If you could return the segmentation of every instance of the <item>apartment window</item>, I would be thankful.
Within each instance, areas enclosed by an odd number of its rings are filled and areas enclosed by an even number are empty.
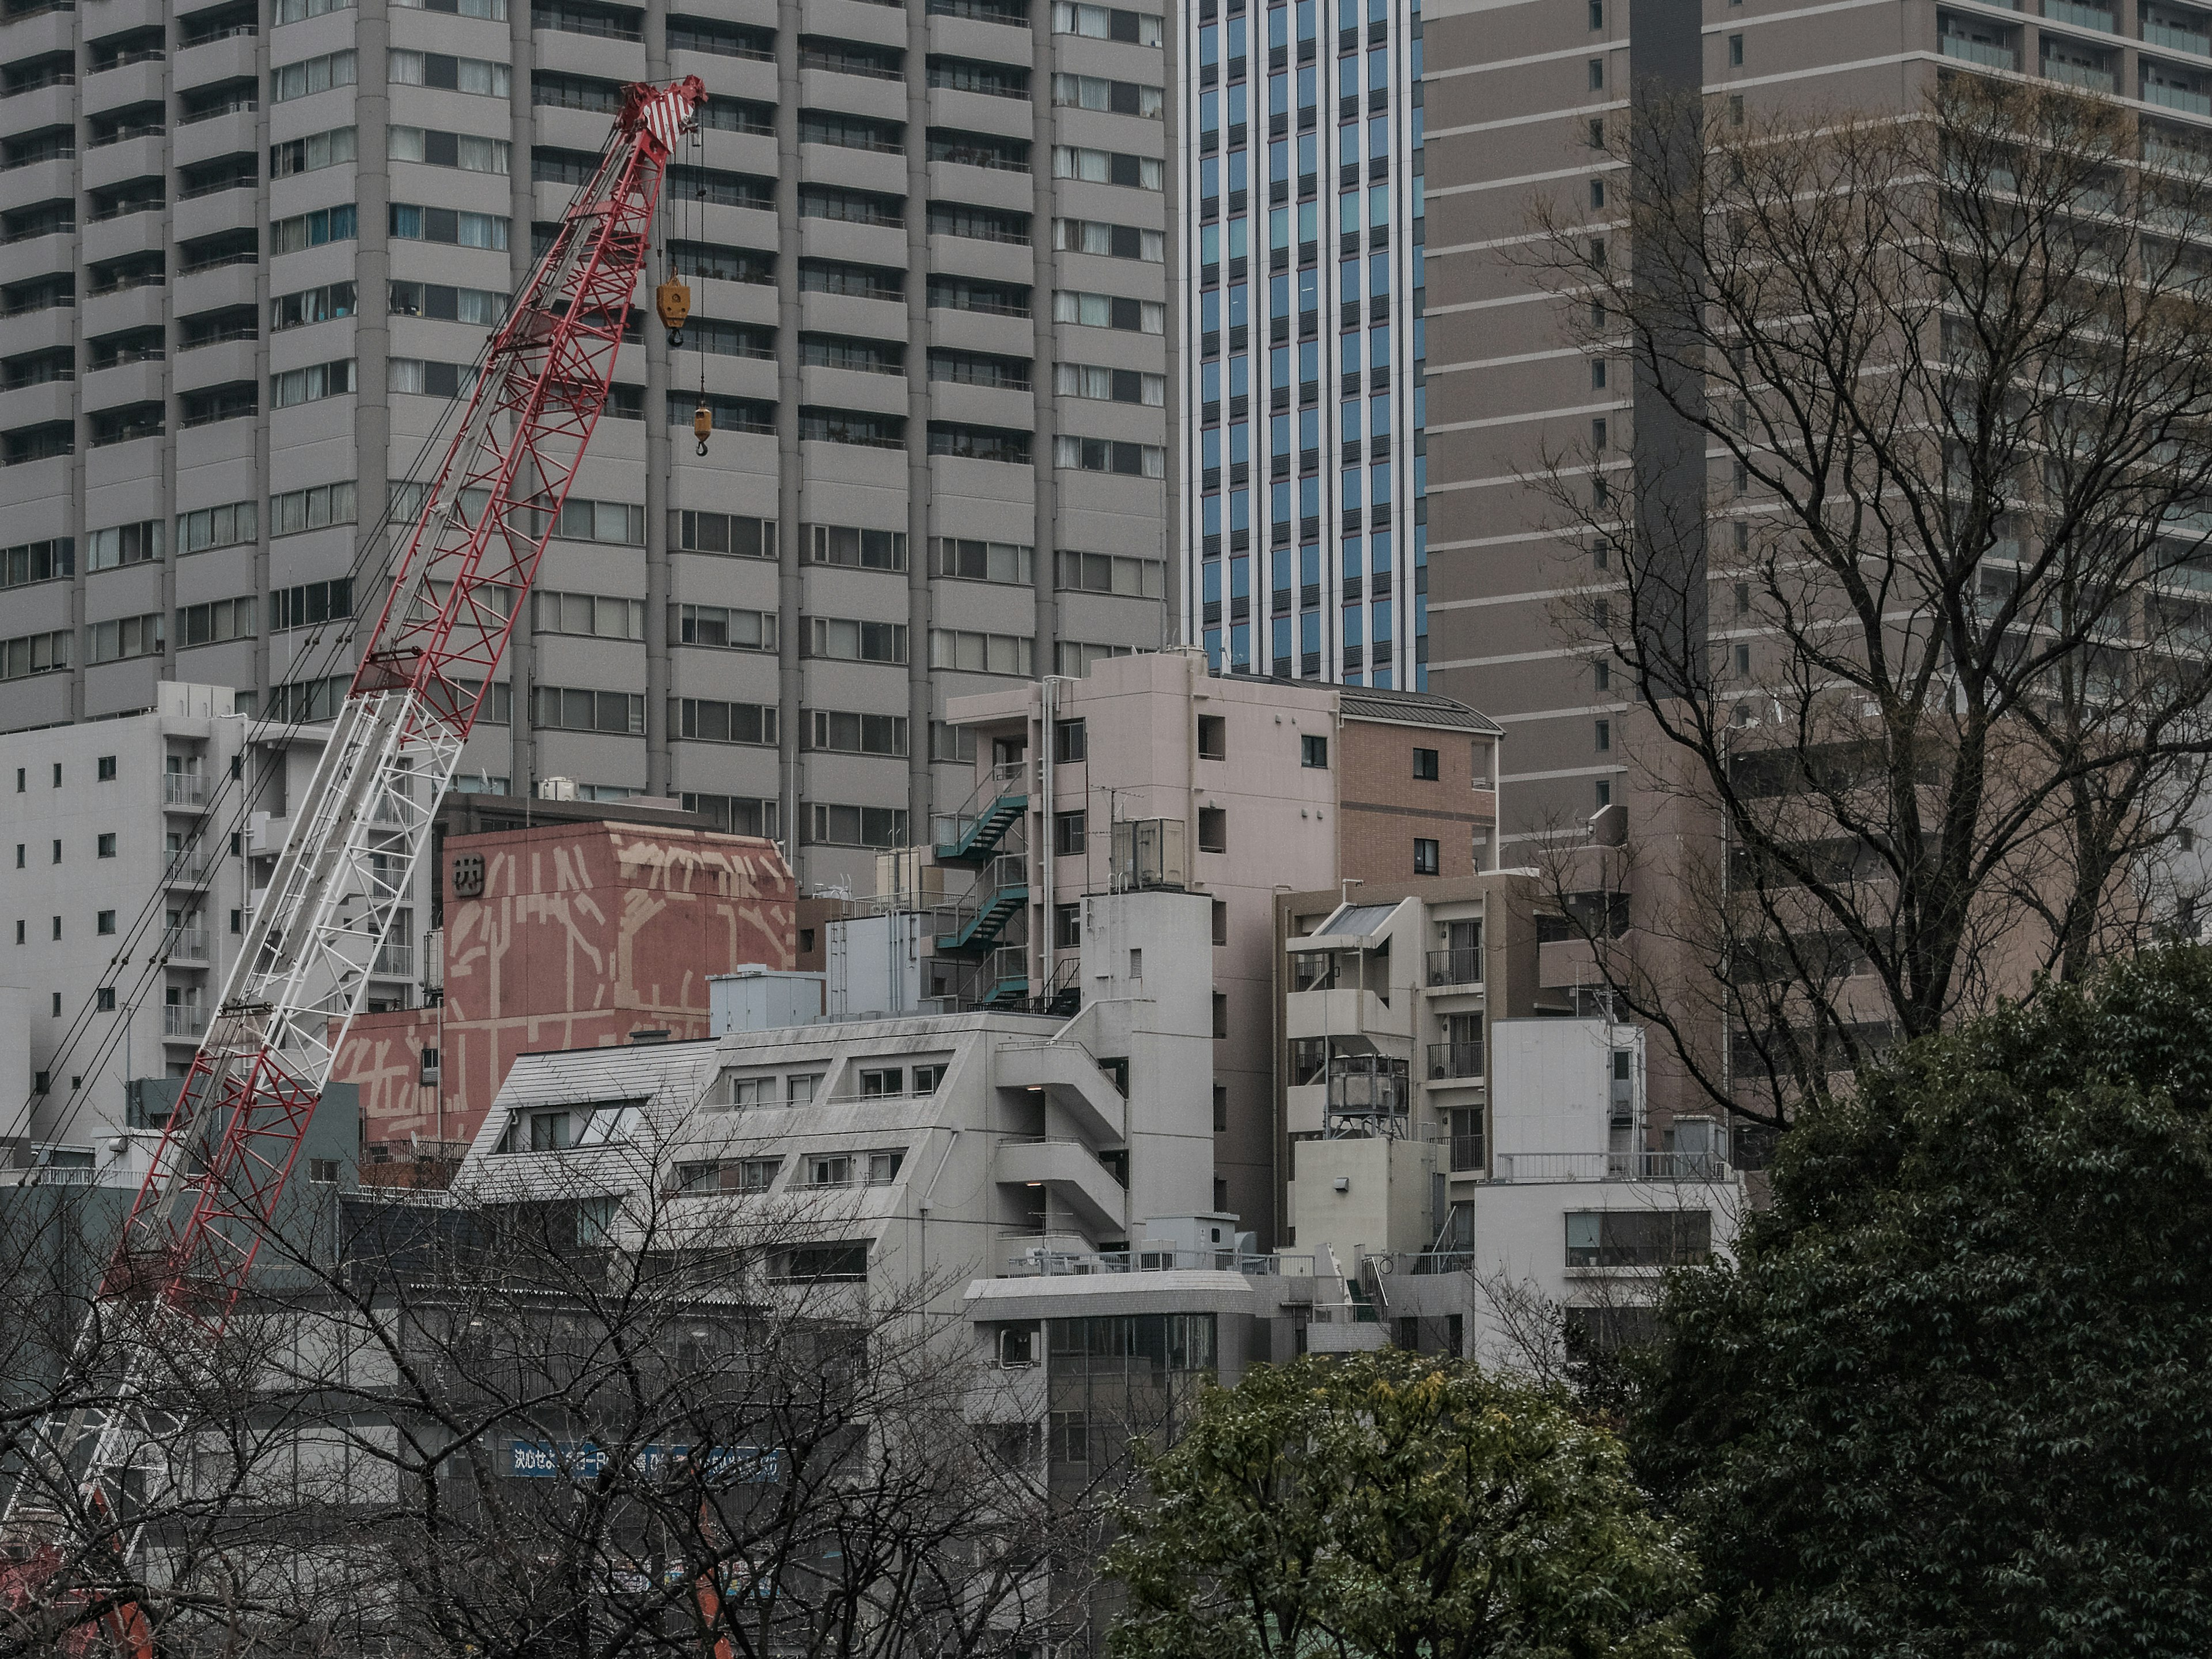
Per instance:
[[[420,317],[437,320],[451,320],[489,329],[497,325],[504,317],[508,298],[504,292],[441,284],[395,281],[387,285],[387,308],[391,314]]]
[[[1056,948],[1066,950],[1079,949],[1081,941],[1080,903],[1054,904],[1054,944]]]
[[[1604,0],[1588,0],[1589,27],[1593,32],[1602,30],[1604,27]]]
[[[902,1164],[903,1152],[896,1151],[869,1153],[866,1162],[866,1177],[867,1184],[872,1186],[886,1185],[896,1180]]]
[[[539,685],[532,689],[532,724],[538,728],[640,735],[644,730],[644,698],[642,695]]]
[[[175,617],[175,643],[180,648],[254,637],[257,601],[247,596],[179,608]]]
[[[1728,36],[1728,63],[1732,67],[1741,67],[1744,63],[1744,37],[1741,33]]]
[[[1731,94],[1729,99],[1729,114],[1730,125],[1740,126],[1744,124],[1745,115],[1744,98],[1740,94]]]
[[[931,667],[966,672],[1028,676],[1033,672],[1034,641],[1027,636],[993,634],[970,630],[931,629],[930,634],[930,664]]]
[[[802,185],[799,194],[799,216],[896,228],[902,221],[904,201],[901,196],[817,185]]]
[[[349,480],[270,496],[270,535],[280,536],[336,524],[353,522],[355,515],[355,484]]]
[[[685,698],[672,701],[672,722],[676,735],[695,741],[744,744],[773,745],[778,742],[778,710],[775,706],[713,700]],[[591,696],[586,693],[571,693],[574,696]],[[642,698],[637,699],[641,714]]]
[[[821,659],[904,665],[908,659],[907,628],[905,624],[811,617],[804,621],[808,656]]]
[[[684,811],[697,812],[708,817],[714,828],[726,833],[773,840],[779,833],[779,805],[773,799],[685,792],[678,799]]]
[[[510,222],[507,216],[395,202],[389,207],[389,232],[392,239],[498,251],[507,249]]]
[[[1588,64],[1589,87],[1592,90],[1602,90],[1605,84],[1605,66],[1603,58],[1591,58]]]
[[[843,711],[816,710],[807,712],[808,747],[814,751],[904,757],[908,753],[908,720],[902,716]]]
[[[1711,1218],[1709,1211],[1619,1210],[1565,1213],[1565,1265],[1571,1267],[1638,1267],[1693,1264],[1705,1261],[1711,1254]]]
[[[250,544],[258,538],[258,502],[248,501],[179,514],[176,523],[176,551],[182,556],[227,546]]]
[[[1586,143],[1593,149],[1603,149],[1605,143],[1604,128],[1602,119],[1598,118],[1591,118],[1587,124]]]
[[[1309,769],[1326,769],[1328,764],[1328,739],[1324,734],[1301,734],[1301,765]]]
[[[672,608],[674,635],[678,643],[720,648],[771,651],[777,647],[777,617],[773,613],[717,606],[686,605]]]
[[[741,1160],[737,1167],[737,1188],[740,1193],[758,1194],[769,1190],[781,1167],[781,1158],[758,1158]]]
[[[307,366],[271,375],[271,406],[281,409],[332,397],[348,395],[356,391],[355,360],[348,359]],[[395,372],[408,367],[404,360],[395,360],[391,366]],[[420,390],[424,388],[392,384],[391,390]],[[403,377],[396,372],[392,377],[395,381]],[[426,366],[417,363],[412,366],[418,369]],[[452,366],[440,365],[435,367],[451,369]]]
[[[387,360],[386,390],[391,392],[428,396],[447,399],[473,392],[477,371],[474,365],[394,356]]]
[[[1413,775],[1414,779],[1423,781],[1437,781],[1440,777],[1439,750],[1433,748],[1416,747],[1412,750]]]
[[[1228,1127],[1228,1090],[1224,1085],[1216,1083],[1212,1087],[1212,1128],[1216,1133],[1225,1132]]]
[[[1063,218],[1054,221],[1054,246],[1055,250],[1154,263],[1164,263],[1164,232],[1097,221]]]
[[[1212,994],[1212,1036],[1217,1039],[1225,1038],[1229,1036],[1228,1000],[1226,994],[1217,991]]]
[[[18,544],[0,550],[0,589],[73,576],[75,568],[75,545],[73,538],[63,538]]]
[[[1057,556],[1057,586],[1062,589],[1156,599],[1164,596],[1164,564],[1157,560],[1062,550]]]
[[[1025,392],[1032,387],[1032,359],[1023,357],[937,346],[928,352],[927,377],[933,382],[945,382]]]
[[[1084,678],[1097,663],[1116,657],[1133,654],[1134,648],[1129,646],[1074,641],[1059,641],[1054,645],[1054,673],[1070,678]]]
[[[896,572],[908,569],[907,534],[902,531],[809,524],[802,527],[802,539],[810,562]]]
[[[270,176],[273,179],[294,176],[356,160],[356,128],[349,125],[271,145],[270,154]]]
[[[392,84],[411,85],[506,99],[511,94],[509,66],[501,62],[394,48],[388,51],[388,80]]]
[[[1749,677],[1752,669],[1750,645],[1738,642],[1734,648],[1734,664],[1735,675],[1740,678]]]
[[[1200,807],[1198,815],[1198,837],[1199,849],[1203,852],[1226,853],[1228,849],[1227,815],[1225,809],[1218,807]]]
[[[1432,876],[1440,873],[1440,843],[1437,839],[1416,837],[1413,842],[1413,871],[1416,875]]]
[[[1055,720],[1054,730],[1054,755],[1056,763],[1070,763],[1082,762],[1087,758],[1087,725],[1083,719]]]
[[[949,162],[987,169],[1028,173],[1030,169],[1030,141],[982,133],[932,127],[927,132],[927,158],[933,162]]]
[[[1602,693],[1611,690],[1612,672],[1609,659],[1601,658],[1593,663],[1593,684],[1595,690]]]
[[[96,933],[104,936],[111,936],[118,932],[118,912],[113,909],[106,909],[96,912]]]
[[[1055,0],[1052,13],[1053,32],[1157,47],[1162,44],[1162,20],[1159,15],[1092,4],[1073,3],[1069,0]]]
[[[860,1070],[859,1076],[860,1098],[901,1097],[905,1093],[904,1071],[900,1067],[878,1067]]]
[[[88,662],[96,664],[161,654],[166,633],[164,613],[153,612],[90,624],[86,628]]]
[[[995,582],[1028,586],[1032,583],[1033,550],[1030,545],[969,538],[933,538],[930,542],[933,575],[963,580]]]
[[[1026,100],[1030,94],[1030,75],[1027,69],[1012,64],[932,54],[927,62],[928,86]]]
[[[772,558],[776,556],[775,520],[708,512],[678,511],[671,513],[671,542],[681,550],[744,557]]]
[[[114,1012],[116,1006],[116,996],[114,988],[111,986],[98,987],[95,994],[95,1012]]]
[[[927,225],[927,234],[952,236],[1018,246],[1028,246],[1030,241],[1030,216],[1025,213],[973,204],[933,202],[928,204]]]
[[[1054,392],[1059,395],[1090,400],[1158,407],[1164,405],[1164,376],[1139,371],[1062,362],[1054,367]]]
[[[1079,811],[1055,813],[1054,823],[1054,842],[1055,854],[1061,856],[1081,856],[1085,849],[1086,812]]]
[[[956,309],[1001,316],[1027,318],[1030,313],[1030,291],[1028,286],[947,275],[933,274],[928,277],[927,304],[930,308]]]
[[[395,125],[388,129],[388,158],[489,174],[507,175],[511,169],[511,147],[508,141],[467,134]]]
[[[972,764],[975,756],[975,738],[973,728],[933,720],[930,724],[930,758],[934,762]]]
[[[539,590],[532,597],[534,627],[542,633],[637,641],[644,639],[645,601],[606,595]]]
[[[1594,749],[1599,752],[1609,752],[1612,745],[1612,722],[1608,720],[1598,720],[1594,724]]]
[[[115,781],[118,775],[118,757],[112,755],[99,757],[96,761],[96,781]]]
[[[1159,335],[1164,331],[1165,307],[1164,303],[1084,291],[1056,289],[1054,295],[1054,320],[1057,323]]]
[[[51,855],[50,861],[52,865],[58,866],[63,862],[63,842],[58,838],[51,842]]]
[[[1229,943],[1228,930],[1228,908],[1225,902],[1217,899],[1210,902],[1211,936],[1212,943],[1217,945],[1224,945]]]
[[[807,840],[813,844],[849,846],[887,849],[906,845],[908,814],[904,809],[811,803],[809,808]]]
[[[1053,77],[1053,101],[1057,106],[1160,119],[1164,108],[1164,88],[1082,75],[1055,73]]]
[[[1200,759],[1222,760],[1226,759],[1226,721],[1224,716],[1201,714],[1197,719],[1198,751]]]
[[[863,411],[823,408],[801,408],[798,434],[802,440],[887,449],[905,448],[905,422],[902,416]]]
[[[94,572],[158,560],[161,554],[161,526],[158,521],[150,520],[93,532],[87,538],[87,569]]]
[[[354,240],[357,233],[356,205],[347,204],[270,222],[270,252],[272,256],[300,252],[315,246]]]
[[[933,420],[927,424],[927,453],[1025,466],[1031,461],[1031,434],[1030,431]]]
[[[1735,615],[1740,617],[1747,616],[1750,613],[1752,606],[1750,583],[1738,582],[1734,585],[1733,595]]]
[[[278,104],[356,83],[357,55],[351,48],[273,68],[270,72],[270,101]]]
[[[1164,450],[1162,447],[1062,434],[1055,439],[1054,465],[1060,469],[1154,478],[1164,477]]]
[[[273,590],[270,595],[270,629],[272,634],[349,618],[352,613],[351,580],[348,576]]]

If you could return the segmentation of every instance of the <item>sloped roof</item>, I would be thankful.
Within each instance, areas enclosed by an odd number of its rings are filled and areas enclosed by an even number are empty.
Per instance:
[[[1503,728],[1492,720],[1457,700],[1435,694],[1346,686],[1341,692],[1341,709],[1345,719],[1468,731],[1494,736],[1503,735]]]

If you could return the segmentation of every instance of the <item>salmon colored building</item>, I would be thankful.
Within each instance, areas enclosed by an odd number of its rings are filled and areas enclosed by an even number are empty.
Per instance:
[[[787,969],[794,965],[795,881],[776,847],[769,841],[690,829],[587,821],[446,838],[441,854],[442,927],[429,945],[442,952],[442,1003],[356,1018],[340,1050],[333,1077],[361,1089],[365,1178],[380,1164],[455,1155],[475,1132],[519,1054],[708,1036],[709,978],[751,963]]]

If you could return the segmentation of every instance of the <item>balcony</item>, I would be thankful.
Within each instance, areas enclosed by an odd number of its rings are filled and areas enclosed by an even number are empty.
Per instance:
[[[161,949],[172,963],[204,963],[210,959],[210,939],[208,932],[204,928],[179,926],[167,928],[163,934]]]
[[[169,1004],[163,1006],[163,1036],[165,1040],[198,1042],[206,1030],[208,1019],[205,1009],[197,1004]]]
[[[170,887],[198,887],[205,884],[216,863],[216,855],[211,850],[192,849],[173,855],[164,876],[164,884]]]
[[[2014,71],[2020,69],[2019,52],[2014,47],[1969,39],[1945,33],[1939,37],[1942,53],[1959,60],[1988,68]]]
[[[2041,0],[2040,15],[2045,20],[2077,27],[2110,33],[2118,32],[2113,13],[2102,8],[2076,3],[2075,0]]]
[[[2212,95],[2179,83],[2145,79],[2141,86],[2142,100],[2200,116],[2212,115]]]
[[[1426,985],[1431,988],[1480,988],[1483,982],[1482,951],[1479,948],[1465,947],[1428,951]]]
[[[1597,1181],[1727,1181],[1734,1176],[1727,1160],[1711,1153],[1622,1152],[1616,1152],[1500,1153],[1495,1158],[1492,1180],[1501,1182],[1528,1183]]]
[[[2048,79],[2091,92],[2111,94],[2116,90],[2115,76],[2111,70],[2101,67],[2052,58],[2045,58],[2041,66],[2043,75]]]
[[[1427,1078],[1430,1082],[1480,1081],[1484,1077],[1484,1045],[1480,1041],[1433,1043],[1427,1046]]]
[[[415,951],[410,942],[388,941],[380,946],[372,966],[372,977],[410,979],[414,974]]]
[[[164,804],[166,807],[194,810],[204,808],[210,798],[210,781],[204,773],[168,772],[164,774]]]
[[[2147,45],[2202,57],[2212,57],[2212,35],[2162,22],[2146,21],[2142,27],[2142,41]]]

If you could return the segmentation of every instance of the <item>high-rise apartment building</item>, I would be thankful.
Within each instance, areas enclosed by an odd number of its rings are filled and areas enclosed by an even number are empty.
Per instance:
[[[1422,439],[1423,143],[1421,7],[1407,0],[1199,0],[1182,15],[1184,51],[1197,73],[1182,77],[1183,123],[1198,138],[1180,163],[1197,224],[1182,247],[1181,274],[1194,299],[1180,319],[1187,422],[1182,436],[1181,528],[1186,547],[1185,634],[1218,667],[1404,690],[1426,689],[1425,514]]]
[[[0,16],[0,726],[28,727],[149,706],[163,678],[236,685],[264,712],[324,714],[351,671],[344,618],[374,613],[386,511],[407,519],[489,331],[604,144],[625,82],[697,74],[708,89],[700,133],[672,166],[646,287],[672,272],[691,284],[695,313],[673,350],[647,309],[548,555],[462,777],[495,791],[565,776],[587,798],[674,794],[728,829],[786,838],[804,877],[836,879],[917,834],[945,777],[964,795],[970,757],[940,719],[945,698],[1163,641],[1169,572],[1170,270],[1178,268],[1178,40],[1163,14],[1061,0],[223,0],[30,3]],[[688,430],[702,400],[715,429],[702,458]]]
[[[1632,366],[1590,354],[1523,258],[1539,200],[1596,245],[1620,234],[1625,183],[1607,134],[1644,97],[1700,88],[1720,118],[1758,123],[1796,112],[1917,110],[1943,74],[2033,76],[2119,98],[2138,121],[2148,158],[2212,171],[2212,8],[2156,0],[2027,5],[1881,3],[1820,10],[1757,0],[1584,0],[1576,4],[1431,0],[1425,57],[1434,280],[1428,285],[1430,498],[1443,532],[1431,543],[1436,689],[1478,705],[1508,726],[1519,765],[1508,841],[1588,816],[1629,787],[1619,723],[1629,707],[1601,656],[1561,636],[1553,611],[1560,591],[1593,578],[1591,557],[1534,476],[1559,457],[1590,458],[1593,491],[1632,465],[1644,483],[1668,474],[1680,499],[1649,507],[1682,523],[1736,510],[1725,457],[1712,453],[1704,477],[1661,465],[1678,438],[1656,407],[1638,410]],[[1716,639],[1747,623],[1722,595],[1708,612]]]

